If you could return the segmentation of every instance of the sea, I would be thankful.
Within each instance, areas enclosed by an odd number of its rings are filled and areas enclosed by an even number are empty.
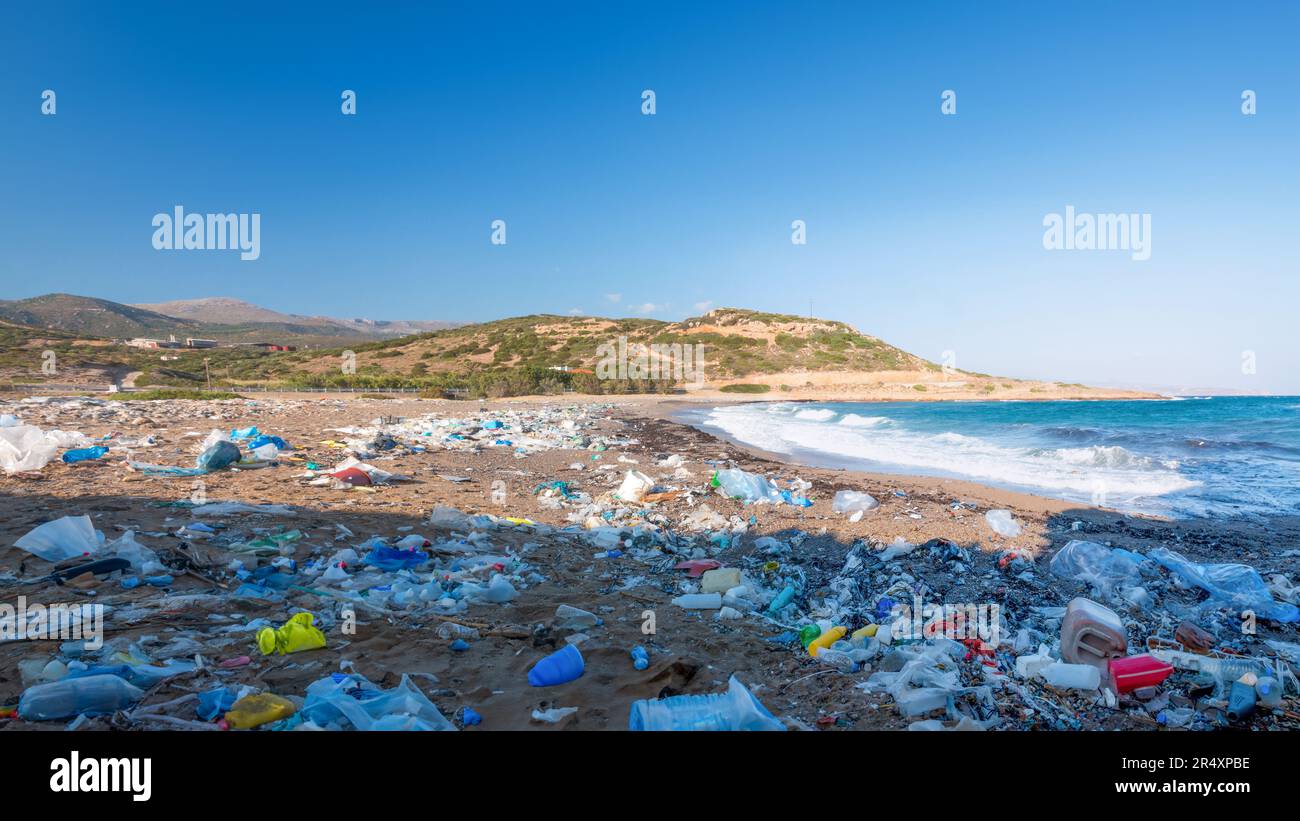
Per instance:
[[[678,419],[732,441],[778,454],[795,463],[887,473],[950,477],[1123,511],[1175,517],[1267,517],[1300,514],[1300,397],[1215,397],[1130,401],[972,401],[860,403],[764,402],[691,409],[678,413]]]

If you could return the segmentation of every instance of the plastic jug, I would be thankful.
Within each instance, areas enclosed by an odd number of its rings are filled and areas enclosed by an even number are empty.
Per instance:
[[[1119,693],[1127,693],[1140,688],[1158,685],[1171,675],[1174,669],[1172,665],[1149,654],[1111,659],[1109,666],[1110,675]]]
[[[1063,661],[1074,664],[1087,664],[1097,667],[1102,675],[1109,675],[1108,665],[1111,658],[1123,656],[1127,653],[1127,634],[1121,619],[1114,611],[1090,599],[1079,597],[1069,602],[1061,627],[1061,657]]]

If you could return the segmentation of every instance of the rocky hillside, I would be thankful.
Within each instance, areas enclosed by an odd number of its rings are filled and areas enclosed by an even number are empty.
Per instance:
[[[416,376],[501,369],[566,367],[572,370],[594,370],[609,350],[601,348],[625,340],[628,345],[702,345],[707,377],[711,380],[729,380],[752,375],[808,371],[876,372],[883,371],[936,371],[939,367],[840,322],[735,309],[718,309],[702,316],[672,323],[655,320],[535,315],[487,322],[354,348],[358,373],[396,373]],[[298,370],[325,373],[337,367],[338,350],[305,352],[285,358]]]

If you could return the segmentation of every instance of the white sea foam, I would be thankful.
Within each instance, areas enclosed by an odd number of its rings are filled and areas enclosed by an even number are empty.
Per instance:
[[[828,421],[836,416],[835,411],[828,409],[806,409],[795,412],[794,417],[798,419],[820,422]]]
[[[1088,501],[1101,491],[1108,506],[1144,508],[1142,501],[1191,488],[1199,484],[1178,473],[1178,463],[1152,459],[1115,446],[1050,449],[1014,446],[952,431],[934,434],[909,430],[895,421],[845,423],[853,413],[836,423],[825,422],[837,414],[828,410],[803,409],[792,413],[769,406],[736,405],[712,409],[705,422],[742,443],[773,452],[798,456],[814,462],[910,472],[955,476],[995,484],[1023,488],[1073,500]]]
[[[890,421],[887,417],[879,416],[863,416],[853,413],[849,413],[839,420],[839,424],[854,427],[874,427],[878,425],[886,424]]]

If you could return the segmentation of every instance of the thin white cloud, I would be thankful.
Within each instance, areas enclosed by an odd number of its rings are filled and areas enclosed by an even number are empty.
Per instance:
[[[645,303],[636,307],[636,312],[643,314],[648,314],[664,310],[665,306],[657,305],[653,303]]]
[[[694,304],[694,310],[700,313],[707,313],[713,306],[713,301],[702,301]]]
[[[619,303],[622,298],[622,293],[609,293],[605,294],[605,298],[612,303]]]
[[[573,316],[582,316],[585,312],[582,308],[575,307],[568,310],[568,315]]]

